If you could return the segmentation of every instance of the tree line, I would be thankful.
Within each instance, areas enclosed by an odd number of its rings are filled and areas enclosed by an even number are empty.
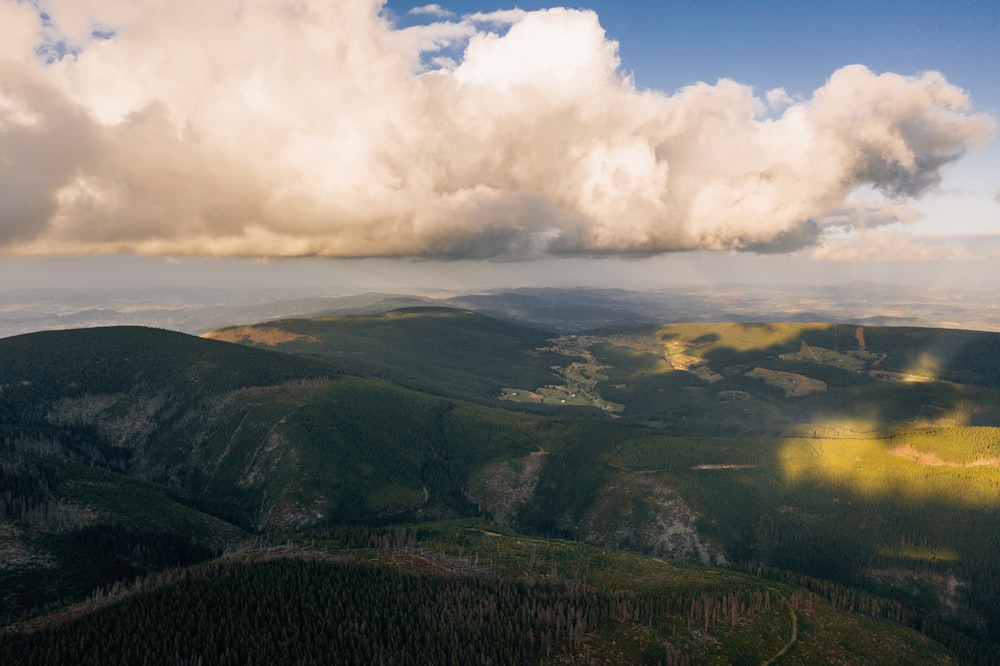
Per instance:
[[[253,562],[217,562],[173,574],[177,581],[150,592],[131,596],[73,621],[33,633],[0,635],[0,663],[28,665],[58,663],[99,664],[217,663],[224,664],[327,663],[352,664],[527,664],[579,645],[594,628],[609,623],[649,624],[671,618],[699,631],[719,625],[736,626],[747,616],[779,606],[775,593],[762,587],[696,593],[676,591],[601,590],[575,582],[528,581],[490,576],[438,576],[407,573],[388,567],[303,558],[279,558]],[[690,657],[673,647],[660,656],[664,664],[683,664]]]

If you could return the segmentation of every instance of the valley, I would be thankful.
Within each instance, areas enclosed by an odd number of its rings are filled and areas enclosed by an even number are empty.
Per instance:
[[[637,663],[813,662],[820,655],[852,663],[874,659],[836,648],[850,632],[871,632],[873,644],[897,646],[902,663],[996,663],[1000,658],[1000,535],[1000,335],[977,331],[799,323],[700,323],[627,325],[559,335],[470,312],[434,306],[367,314],[278,320],[217,330],[201,338],[156,329],[116,327],[34,333],[0,340],[0,537],[5,558],[0,577],[6,646],[39,646],[80,641],[98,619],[120,613],[108,596],[129,604],[183,603],[184,594],[229,595],[264,566],[292,579],[340,575],[375,581],[382,575],[427,577],[431,586],[488,587],[522,579],[530,607],[543,597],[581,614],[567,624],[529,627],[517,654],[541,661],[583,663],[610,659],[613,644]],[[596,610],[586,593],[611,600],[637,593],[638,616]],[[86,604],[73,621],[31,624],[76,603]],[[747,601],[772,594],[766,613]]]

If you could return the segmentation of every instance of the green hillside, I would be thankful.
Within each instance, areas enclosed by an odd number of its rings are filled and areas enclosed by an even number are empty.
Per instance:
[[[899,664],[956,663],[939,643],[885,619],[866,597],[843,603],[806,588],[729,570],[666,561],[566,542],[528,538],[481,522],[461,521],[379,532],[358,530],[317,533],[279,547],[258,546],[222,560],[142,581],[117,597],[92,601],[81,619],[58,615],[0,636],[0,663],[41,664],[67,661],[98,664],[128,661],[227,663],[322,663],[367,664],[376,661],[406,664],[539,663],[717,663],[873,663],[890,653]]]
[[[478,516],[537,538],[556,537],[660,557],[764,571],[773,579],[819,581],[849,598],[872,594],[879,608],[897,608],[891,619],[962,645],[1000,645],[1000,555],[1000,400],[995,333],[801,324],[686,324],[608,329],[558,337],[457,310],[412,309],[382,315],[281,321],[217,332],[244,345],[131,327],[41,333],[0,340],[0,540],[9,564],[0,571],[3,616],[26,617],[50,605],[85,597],[93,588],[214,556],[252,533],[288,540],[316,528],[384,525]]]
[[[47,455],[8,451],[0,452],[0,544],[4,557],[0,572],[0,618],[5,621],[91,595],[93,591],[152,572],[209,559],[249,536],[239,528],[188,506],[177,494],[162,486]]]
[[[538,330],[495,320],[469,311],[444,308],[414,307],[372,315],[280,320],[247,327],[234,327],[211,332],[207,337],[295,354],[324,361],[342,371],[365,376],[385,378],[402,385],[467,399],[495,399],[503,386],[520,383],[539,385],[557,381],[548,367],[563,358],[551,352],[540,351],[550,334]]]
[[[550,439],[537,418],[481,407],[398,387],[380,380],[339,375],[327,365],[276,353],[150,329],[123,328],[57,332],[0,340],[4,448],[17,451],[43,450],[168,485],[201,507],[251,529],[272,529],[383,518],[417,510],[430,515],[452,515],[474,511],[462,492],[464,480],[474,467],[499,457],[528,455]]]
[[[667,422],[676,427],[739,433],[747,429],[838,420],[860,420],[872,425],[1000,425],[1000,335],[984,332],[807,324],[690,324],[610,329],[558,340],[561,347],[575,354],[585,346],[608,378],[597,387],[605,399],[626,405],[623,414]]]
[[[284,355],[254,352],[237,346],[202,340],[189,335],[145,327],[103,327],[64,331],[49,331],[0,339],[0,374],[5,405],[15,405],[76,395],[114,393],[149,386],[174,394],[195,394],[233,390],[249,386],[275,385],[292,379],[330,376],[331,371]]]

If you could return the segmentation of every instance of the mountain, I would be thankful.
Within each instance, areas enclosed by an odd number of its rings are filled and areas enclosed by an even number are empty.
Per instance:
[[[484,522],[467,520],[424,524],[415,529],[323,531],[271,545],[242,550],[215,561],[147,578],[57,615],[40,618],[0,637],[0,663],[34,664],[61,663],[101,664],[121,661],[315,663],[370,663],[374,660],[403,664],[536,663],[769,663],[780,658],[805,663],[876,663],[889,656],[898,664],[957,663],[939,642],[883,618],[902,609],[890,603],[876,613],[877,598],[865,595],[839,596],[849,591],[810,580],[815,589],[732,570],[681,563],[561,541],[523,537]],[[953,638],[943,627],[939,637]]]
[[[498,289],[475,293],[428,291],[398,294],[377,292],[332,294],[318,286],[313,288],[257,290],[231,288],[89,289],[0,289],[0,338],[35,331],[90,326],[141,325],[199,334],[222,327],[281,319],[378,314],[405,307],[448,307],[470,310],[495,318],[551,332],[572,333],[608,326],[695,322],[833,322],[869,325],[922,326],[1000,331],[1000,293],[995,289],[922,288],[865,282],[836,285],[785,285],[721,284],[706,286],[676,286],[642,290],[602,288],[530,288]]]
[[[386,378],[400,385],[466,398],[496,400],[502,386],[520,382],[543,384],[557,379],[547,367],[563,358],[556,353],[541,351],[550,335],[537,329],[501,322],[473,312],[439,307],[414,307],[372,315],[280,320],[250,326],[230,327],[206,333],[204,337],[280,351],[326,362],[343,371],[365,376]]]
[[[4,616],[23,617],[86,595],[88,590],[178,567],[196,567],[226,551],[243,553],[254,562],[271,552],[257,543],[314,545],[316,530],[357,529],[369,536],[390,525],[428,526],[475,515],[493,521],[480,529],[560,550],[552,538],[757,572],[773,585],[804,585],[837,610],[857,610],[923,630],[964,659],[975,652],[993,660],[1000,637],[1000,549],[993,529],[1000,514],[1000,335],[972,331],[790,323],[623,325],[562,336],[460,310],[421,306],[380,314],[280,320],[213,331],[208,339],[149,328],[119,327],[37,333],[0,340],[0,523],[10,565],[0,572]],[[433,561],[474,563],[462,531],[450,541],[432,540],[409,554]],[[343,544],[322,551],[349,560],[358,556]],[[805,622],[813,611],[797,605],[791,614]],[[564,636],[559,650],[580,647]],[[585,558],[610,558],[599,548]]]
[[[467,308],[499,319],[521,323],[552,331],[569,332],[614,325],[653,323],[655,319],[648,315],[644,315],[621,300],[616,302],[603,293],[597,300],[587,292],[564,290],[517,290],[512,292],[466,295],[449,298],[446,303],[454,307]]]

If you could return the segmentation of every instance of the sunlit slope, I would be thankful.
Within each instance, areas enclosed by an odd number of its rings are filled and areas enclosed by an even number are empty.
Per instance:
[[[577,358],[589,356],[592,374],[602,376],[593,389],[602,399],[623,405],[621,421],[606,431],[596,425],[546,461],[532,499],[520,518],[539,530],[607,544],[705,560],[758,561],[896,595],[932,614],[1000,640],[1000,545],[995,536],[1000,513],[1000,400],[996,376],[998,334],[961,331],[791,324],[683,324],[658,327],[621,327],[561,338],[553,344]],[[626,423],[644,423],[646,430],[626,428]]]
[[[460,310],[441,308],[412,308],[378,315],[286,320],[218,330],[207,336],[325,361],[339,371],[388,379],[395,383],[445,395],[489,401],[496,399],[552,414],[585,406],[603,413],[667,423],[675,428],[722,433],[828,420],[862,420],[869,424],[972,425],[1000,424],[1000,334],[936,329],[865,327],[851,325],[714,323],[621,327],[559,337]]]
[[[677,427],[735,432],[747,427],[767,427],[832,420],[880,425],[1000,425],[1000,334],[953,330],[805,324],[677,324],[665,326],[606,329],[577,337],[568,347],[587,347],[607,378],[597,387],[604,399],[625,405],[623,415],[666,421]]]
[[[986,641],[1000,642],[1000,483],[1000,428],[928,428],[848,434],[803,435],[673,436],[620,425],[581,429],[562,450],[548,454],[531,496],[513,522],[523,528],[613,547],[705,562],[756,563],[802,573],[873,592],[901,601],[907,608]],[[495,470],[494,483],[510,483],[511,475]],[[503,517],[503,505],[487,514]]]
[[[318,662],[369,663],[373,658],[398,663],[719,663],[840,663],[950,664],[970,647],[962,644],[950,656],[940,644],[883,617],[872,598],[841,599],[832,587],[813,593],[803,587],[735,571],[667,561],[567,542],[526,537],[481,521],[466,520],[379,531],[358,528],[285,539],[282,549],[252,549],[210,565],[195,566],[72,621],[60,615],[31,627],[34,632],[0,635],[0,652],[12,663],[117,663],[134,655],[169,654],[193,662]]]
[[[208,333],[206,337],[297,354],[325,361],[345,372],[389,379],[399,384],[465,398],[495,399],[504,385],[543,385],[557,380],[548,367],[563,359],[559,355],[542,351],[550,334],[534,329],[496,320],[465,310],[424,307],[392,311],[383,314],[284,320],[223,329]]]

